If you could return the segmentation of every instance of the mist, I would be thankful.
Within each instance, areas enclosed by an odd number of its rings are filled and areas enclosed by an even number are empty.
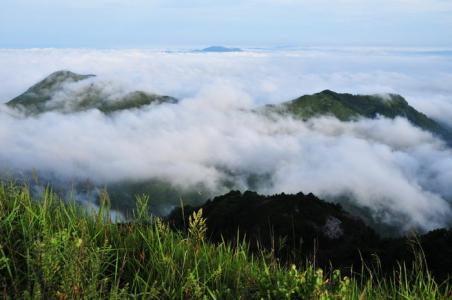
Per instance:
[[[403,230],[414,228],[425,230],[446,226],[452,219],[452,151],[442,140],[412,125],[404,119],[361,119],[354,122],[343,122],[327,116],[303,122],[288,117],[262,115],[255,111],[264,104],[281,102],[328,88],[340,92],[373,94],[400,93],[414,107],[441,122],[452,125],[452,61],[447,52],[438,54],[412,49],[408,53],[386,49],[316,49],[285,51],[247,51],[242,53],[218,54],[169,53],[149,50],[0,50],[1,102],[6,102],[53,71],[67,69],[83,74],[97,74],[97,78],[67,86],[64,91],[55,94],[50,103],[77,101],[77,92],[92,83],[102,87],[107,99],[129,91],[138,90],[174,96],[181,100],[178,104],[151,105],[143,109],[123,111],[106,115],[97,110],[68,114],[50,112],[34,117],[25,117],[0,104],[0,170],[5,173],[35,170],[65,180],[91,180],[99,185],[126,180],[160,179],[185,188],[201,185],[214,193],[224,192],[224,182],[233,178],[238,189],[248,189],[246,176],[250,174],[268,176],[269,181],[256,187],[257,191],[264,194],[310,192],[327,199],[347,196],[358,206],[370,210],[375,218],[384,223],[401,225]]]

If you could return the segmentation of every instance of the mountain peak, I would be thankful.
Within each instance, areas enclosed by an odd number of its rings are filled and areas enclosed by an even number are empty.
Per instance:
[[[151,104],[172,103],[176,103],[177,99],[167,96],[151,94],[141,91],[135,91],[113,99],[103,91],[102,87],[93,83],[86,87],[81,87],[69,95],[69,100],[64,102],[51,101],[59,92],[65,89],[65,85],[88,79],[97,76],[92,74],[86,75],[82,75],[66,70],[61,70],[53,73],[31,87],[24,93],[8,102],[7,105],[20,110],[27,115],[34,115],[50,111],[56,111],[66,113],[97,109],[105,113],[111,113],[117,111],[137,108]]]
[[[314,117],[326,115],[333,116],[342,121],[351,121],[360,118],[368,118],[372,119],[381,116],[392,119],[397,117],[401,117],[406,119],[414,125],[443,137],[448,143],[452,135],[449,131],[436,122],[414,108],[401,96],[397,94],[356,95],[347,93],[338,93],[327,89],[311,95],[305,95],[291,101],[286,102],[278,106],[271,108],[276,111],[283,111],[297,117],[305,120]]]
[[[48,76],[31,87],[22,94],[8,102],[7,105],[14,107],[22,106],[22,107],[26,106],[30,108],[30,110],[36,111],[46,102],[50,100],[52,95],[62,88],[66,84],[76,82],[90,78],[96,76],[91,74],[89,75],[82,75],[66,70],[61,70],[50,74]]]
[[[52,73],[42,80],[37,83],[27,90],[27,92],[35,92],[40,89],[46,88],[47,89],[54,90],[60,88],[64,84],[72,82],[76,82],[97,76],[92,74],[84,75],[79,74],[72,72],[68,70],[61,70]]]
[[[331,90],[327,89],[326,89],[322,91],[317,94],[330,95],[337,95],[339,94]]]
[[[221,46],[212,46],[196,51],[199,52],[240,52],[243,51],[239,48],[233,48]]]
[[[82,80],[90,77],[94,77],[97,75],[92,74],[84,75],[78,74],[68,70],[58,70],[60,71],[56,71],[50,74],[46,79],[67,79]]]

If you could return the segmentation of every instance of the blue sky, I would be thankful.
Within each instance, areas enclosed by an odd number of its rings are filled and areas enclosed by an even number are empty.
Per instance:
[[[245,46],[397,46],[422,47],[452,47],[452,1],[446,0],[263,0],[217,0],[213,1],[201,0],[76,0],[2,0],[0,15],[0,48],[52,47],[126,48],[135,47],[181,47],[204,46],[215,44]]]

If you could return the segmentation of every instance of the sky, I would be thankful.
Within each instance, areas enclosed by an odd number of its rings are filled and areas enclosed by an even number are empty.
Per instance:
[[[446,0],[266,0],[218,0],[214,1],[200,0],[77,0],[2,0],[0,14],[0,48],[110,48],[195,47],[221,44],[231,46],[256,47],[309,46],[370,46],[415,47],[452,47],[452,1]]]

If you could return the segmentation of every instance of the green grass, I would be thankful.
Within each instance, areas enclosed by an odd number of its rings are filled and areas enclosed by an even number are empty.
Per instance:
[[[28,189],[11,183],[0,183],[0,297],[7,299],[119,299],[128,298],[151,299],[446,299],[452,294],[449,286],[436,283],[425,268],[422,257],[414,263],[414,270],[403,265],[395,268],[394,276],[383,277],[376,271],[366,271],[350,278],[343,276],[337,271],[326,274],[309,263],[302,268],[281,265],[267,253],[263,252],[259,255],[251,255],[245,242],[233,248],[224,243],[214,245],[205,241],[205,225],[201,212],[189,217],[191,226],[187,235],[172,231],[159,219],[150,217],[147,213],[148,198],[144,196],[138,198],[134,221],[126,224],[114,224],[109,221],[109,201],[106,193],[102,199],[102,205],[98,213],[89,212],[73,203],[65,203],[48,190],[40,199],[33,200]]]

